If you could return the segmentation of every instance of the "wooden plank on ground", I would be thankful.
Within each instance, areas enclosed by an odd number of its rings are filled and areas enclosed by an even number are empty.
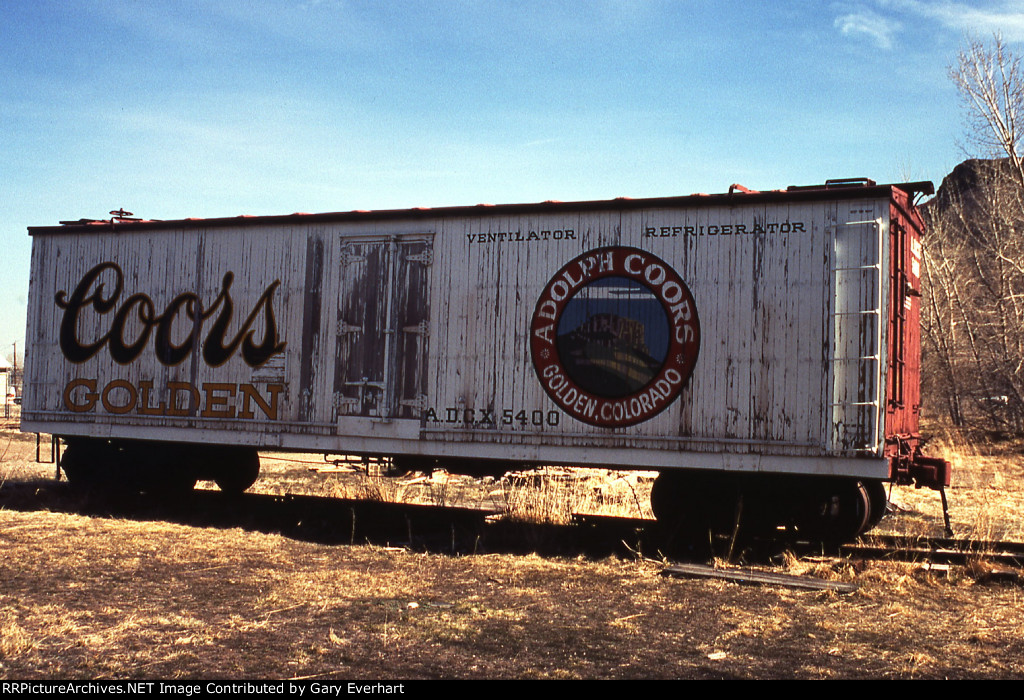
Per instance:
[[[723,569],[697,564],[674,564],[663,569],[663,574],[680,577],[701,578],[714,578],[748,584],[774,585],[811,590],[831,590],[843,593],[854,592],[857,588],[857,584],[833,581],[827,581],[811,577],[790,575],[736,568]]]

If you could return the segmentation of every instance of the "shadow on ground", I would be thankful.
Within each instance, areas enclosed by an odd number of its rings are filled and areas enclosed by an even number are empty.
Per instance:
[[[613,520],[573,525],[560,525],[513,521],[493,511],[299,495],[231,494],[200,490],[172,496],[131,493],[99,493],[79,491],[64,483],[41,479],[0,484],[0,508],[19,511],[46,511],[144,521],[163,521],[199,527],[238,528],[267,533],[277,533],[298,540],[334,545],[367,544],[402,547],[439,554],[516,553],[534,552],[545,555],[603,558],[612,554],[658,556],[664,549],[664,535],[653,521]]]
[[[819,544],[778,539],[735,542],[722,535],[714,543],[685,541],[648,519],[586,517],[571,526],[520,521],[486,510],[302,495],[228,494],[208,489],[173,495],[83,492],[63,482],[41,479],[0,484],[0,508],[22,511],[46,511],[143,521],[163,521],[198,527],[238,528],[327,545],[362,545],[391,546],[438,554],[524,554],[599,559],[610,556],[702,561],[718,558],[733,562],[764,563],[777,562],[784,552],[830,554]]]

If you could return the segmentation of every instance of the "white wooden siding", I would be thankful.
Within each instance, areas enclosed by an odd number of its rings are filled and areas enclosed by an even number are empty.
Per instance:
[[[885,277],[835,270],[887,264],[888,198],[742,204],[727,206],[515,213],[481,207],[477,216],[377,218],[351,221],[202,227],[153,224],[135,231],[41,232],[34,236],[24,408],[24,428],[61,433],[240,443],[338,451],[391,452],[648,466],[686,466],[880,474],[884,467],[880,443],[885,363],[849,359],[884,354],[886,325],[855,313],[887,305]],[[535,305],[549,279],[565,263],[586,250],[613,245],[644,249],[671,265],[691,289],[700,319],[701,345],[694,373],[678,398],[658,416],[627,428],[602,428],[582,423],[560,410],[543,389],[531,362],[528,333]],[[173,368],[157,362],[150,341],[136,362],[119,366],[105,350],[80,365],[66,361],[57,346],[62,312],[53,301],[58,290],[70,294],[85,272],[102,261],[115,261],[125,273],[120,303],[136,292],[150,296],[158,314],[179,294],[191,290],[207,305],[218,296],[225,273],[233,273],[231,337],[269,284],[280,281],[272,303],[285,353],[254,370],[235,355],[221,367],[208,367],[197,352]],[[396,389],[388,416],[347,402],[337,373],[347,367],[344,310],[358,268],[343,259],[364,243],[418,240],[429,246],[426,334],[422,339],[425,375]],[[168,383],[282,386],[276,420],[191,416],[112,415],[101,409],[72,413],[63,406],[63,387],[78,377],[94,379],[100,389],[115,380],[152,385],[151,405],[169,402]],[[83,314],[82,337],[95,338],[107,331],[112,313],[100,316]],[[500,241],[498,233],[564,232],[545,241]],[[705,234],[645,235],[665,228],[705,230]],[[707,235],[713,226],[747,227],[747,233]],[[257,342],[265,331],[262,316],[251,329]],[[415,386],[424,403],[416,405],[404,386]],[[528,422],[501,423],[508,410]],[[136,322],[125,335],[132,339],[140,330]],[[827,461],[868,456],[874,461]],[[755,224],[775,232],[750,233]],[[203,339],[214,321],[203,321]],[[479,421],[486,410],[493,422]]]

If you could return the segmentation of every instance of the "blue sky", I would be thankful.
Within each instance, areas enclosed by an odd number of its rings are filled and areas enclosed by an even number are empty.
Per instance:
[[[160,219],[465,204],[658,196],[725,191],[734,181],[759,190],[861,175],[883,182],[942,178],[963,158],[964,113],[946,71],[967,36],[989,39],[998,30],[1014,52],[1024,53],[1024,2],[926,2],[918,0],[723,2],[596,0],[589,2],[235,0],[0,0],[0,233],[5,253],[0,270],[0,355],[24,344],[31,225],[55,225],[60,219],[101,218],[120,206],[146,218]]]

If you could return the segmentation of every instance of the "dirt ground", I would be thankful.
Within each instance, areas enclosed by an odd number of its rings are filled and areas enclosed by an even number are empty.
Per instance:
[[[631,554],[624,546],[612,557],[564,541],[565,501],[592,512],[646,509],[647,476],[614,474],[575,481],[560,473],[549,480],[469,481],[418,476],[385,480],[345,471],[311,474],[317,456],[265,455],[259,492],[398,498],[436,503],[467,502],[496,509],[531,510],[529,517],[550,523],[530,527],[518,542],[490,541],[453,546],[424,532],[350,536],[309,537],[310,530],[279,528],[222,505],[218,514],[96,501],[53,481],[54,466],[35,464],[35,438],[6,429],[0,432],[0,677],[7,679],[126,679],[711,678],[1024,678],[1024,588],[1017,584],[984,582],[965,566],[931,571],[919,565],[782,556],[770,569],[856,583],[856,593],[841,594],[664,577],[656,553]],[[949,501],[958,535],[1023,539],[1024,458],[978,455],[964,445],[946,443],[959,471]],[[880,528],[891,532],[941,534],[941,508],[934,492],[896,489],[891,497],[898,510]],[[536,485],[542,494],[523,493]]]

